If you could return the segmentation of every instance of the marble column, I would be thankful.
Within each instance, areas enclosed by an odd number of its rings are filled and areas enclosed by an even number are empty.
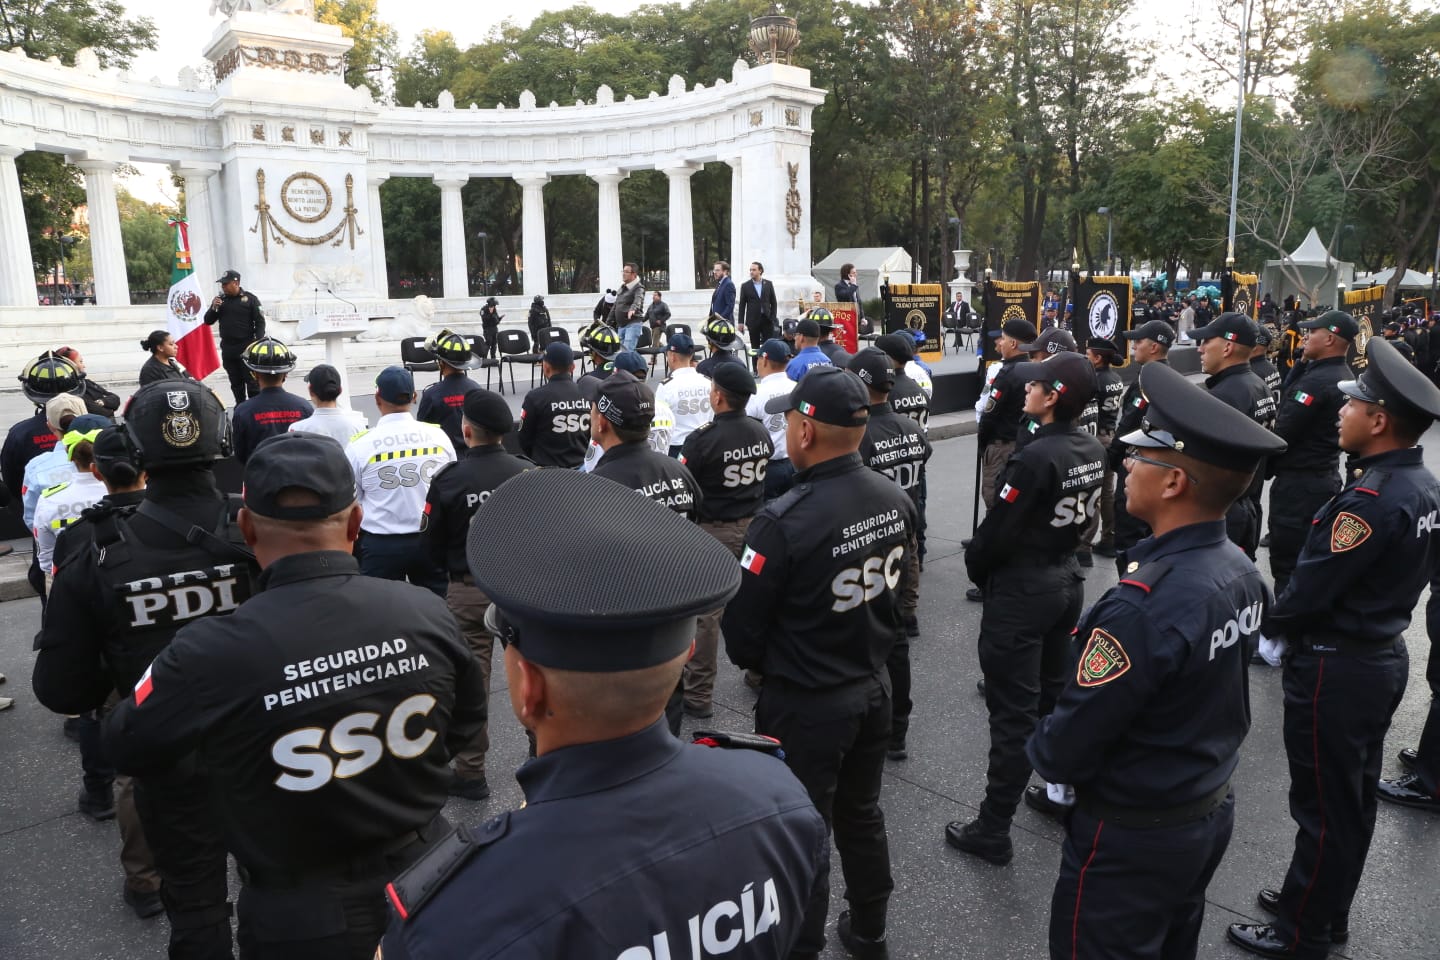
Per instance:
[[[732,270],[732,275],[737,278],[748,276],[746,266],[743,261],[744,255],[743,199],[744,195],[741,162],[739,158],[732,158],[726,161],[732,170],[731,198],[730,248],[728,257]]]
[[[38,302],[35,273],[15,158],[25,151],[18,147],[0,145],[0,306],[36,306]]]
[[[523,291],[525,296],[548,295],[548,266],[544,214],[543,191],[550,178],[545,173],[516,175],[512,178],[522,187],[522,247]]]
[[[619,191],[619,184],[628,177],[628,172],[612,169],[599,171],[587,171],[587,175],[598,184],[598,254],[597,265],[600,289],[618,288],[622,282],[621,274],[623,261]]]
[[[445,174],[435,174],[434,180],[441,192],[442,261],[443,296],[448,299],[469,297],[469,292],[461,190],[469,178]]]
[[[211,289],[211,284],[226,268],[220,268],[216,249],[215,224],[211,214],[210,178],[219,171],[219,163],[187,163],[172,164],[172,170],[183,178],[186,198],[185,214],[191,251],[192,268],[204,290]]]
[[[216,171],[207,180],[211,217],[210,221],[213,227],[212,244],[212,253],[218,266],[222,273],[233,266],[234,260],[230,251],[230,241],[224,226],[227,213],[224,201],[224,190],[222,174]],[[202,283],[207,284],[221,276],[218,273],[210,277],[202,277]]]
[[[391,175],[387,172],[367,170],[367,181],[369,204],[369,232],[371,244],[372,258],[370,273],[371,285],[380,299],[389,299],[388,273],[384,234],[381,197],[381,187]]]
[[[120,164],[114,161],[85,159],[71,162],[84,174],[90,234],[96,303],[100,306],[128,306],[130,302],[126,265],[113,174]]]
[[[690,178],[701,169],[698,165],[687,163],[662,169],[669,181],[669,239],[670,289],[674,291],[695,291],[695,255],[693,231],[693,217]]]

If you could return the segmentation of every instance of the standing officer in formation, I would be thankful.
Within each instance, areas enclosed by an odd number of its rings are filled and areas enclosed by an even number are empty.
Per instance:
[[[1275,399],[1268,386],[1254,372],[1249,359],[1255,345],[1257,326],[1245,314],[1225,311],[1209,324],[1193,330],[1191,336],[1198,344],[1202,370],[1207,376],[1205,387],[1210,393],[1267,429],[1273,429],[1276,412]],[[1227,514],[1228,537],[1254,562],[1261,534],[1254,506],[1264,487],[1264,470],[1258,470],[1244,496],[1237,498]]]
[[[1263,619],[1264,635],[1284,639],[1288,652],[1284,665],[1284,735],[1291,776],[1289,805],[1298,828],[1294,853],[1281,889],[1260,891],[1259,905],[1276,916],[1272,925],[1231,924],[1230,941],[1260,956],[1318,960],[1348,934],[1348,917],[1373,834],[1385,736],[1408,680],[1409,657],[1403,637],[1421,592],[1440,574],[1440,538],[1431,527],[1440,510],[1440,482],[1424,467],[1418,441],[1440,415],[1440,391],[1383,339],[1373,338],[1367,348],[1368,365],[1359,377],[1336,385],[1346,400],[1339,412],[1338,444],[1350,457],[1345,487],[1317,511],[1287,585]],[[1308,327],[1307,344],[1319,333],[1345,327],[1333,310]],[[1323,382],[1308,369],[1293,387]]]
[[[696,516],[701,526],[739,559],[751,519],[764,504],[765,475],[773,450],[766,428],[746,415],[746,404],[756,391],[756,382],[745,365],[725,362],[714,369],[710,397],[714,418],[688,435],[678,460],[692,473],[700,493]],[[710,718],[713,714],[713,692],[718,663],[721,608],[699,617],[694,655],[684,669],[684,712],[695,718]]]
[[[1096,437],[1107,450],[1111,447],[1115,436],[1127,386],[1113,367],[1121,355],[1119,349],[1112,340],[1101,338],[1089,338],[1085,352],[1095,371],[1098,412]],[[1098,530],[1099,540],[1093,545],[1093,552],[1103,557],[1114,557],[1115,496],[1116,474],[1107,455],[1098,514],[1098,523],[1087,528],[1083,540],[1088,544]]]
[[[898,332],[877,337],[873,345],[891,359],[895,368],[894,381],[888,396],[888,403],[895,413],[908,417],[914,421],[922,437],[928,437],[929,395],[933,388],[929,390],[912,376],[912,372],[923,372],[915,362],[915,341],[907,333]],[[922,570],[926,551],[926,526],[925,514],[928,495],[928,481],[926,468],[921,465],[918,490],[913,496],[918,511],[917,538],[917,563]]]
[[[1258,324],[1255,346],[1250,360],[1252,371],[1270,388],[1278,406],[1282,381],[1279,371],[1269,358],[1269,351],[1273,340],[1270,328],[1264,324]]]
[[[449,751],[471,739],[486,709],[479,669],[445,606],[417,587],[363,577],[350,551],[361,521],[350,466],[340,445],[329,438],[297,432],[263,442],[247,467],[239,526],[263,571],[259,593],[230,616],[214,617],[181,628],[105,722],[105,746],[119,771],[141,775],[162,771],[193,754],[213,783],[209,810],[237,863],[243,885],[238,901],[238,939],[242,956],[261,960],[302,955],[320,960],[367,960],[386,923],[382,886],[443,835]]]
[[[23,499],[25,492],[24,476],[30,461],[54,448],[58,440],[56,429],[48,422],[45,407],[55,396],[70,395],[79,400],[84,388],[78,370],[69,361],[47,354],[29,365],[19,379],[26,399],[35,405],[35,414],[12,425],[0,450],[0,478],[3,478],[6,496],[0,506]],[[26,579],[41,599],[42,611],[46,602],[45,577],[35,558],[35,547],[32,539],[32,559]],[[83,400],[81,406],[72,413],[76,416],[83,412]],[[0,554],[7,555],[11,551],[7,546]]]
[[[58,572],[39,638],[32,685],[39,701],[56,712],[74,714],[99,709],[116,690],[127,694],[144,681],[149,664],[184,624],[230,613],[253,594],[259,570],[212,475],[212,462],[230,453],[229,427],[221,401],[201,383],[161,381],[140,389],[127,405],[125,429],[138,466],[148,474],[145,498],[133,515],[121,517],[86,549],[74,554]],[[182,756],[171,766],[137,778],[135,801],[163,883],[161,894],[170,923],[170,958],[176,960],[232,957],[225,848],[213,812],[209,772],[192,756]]]
[[[710,381],[700,374],[693,364],[695,346],[692,338],[685,334],[675,334],[667,343],[667,362],[671,372],[654,391],[655,399],[662,401],[671,409],[676,423],[671,435],[671,456],[677,456],[690,433],[711,419],[710,394]]]
[[[617,371],[604,381],[582,381],[582,390],[591,403],[590,421],[593,440],[605,451],[591,472],[626,486],[691,519],[696,518],[701,493],[694,476],[677,458],[656,452],[650,445],[650,432],[655,412],[655,396],[648,386],[626,371]]]
[[[796,353],[787,366],[787,376],[793,381],[799,381],[810,368],[821,365],[833,365],[830,359],[818,346],[821,335],[821,328],[814,319],[807,317],[800,320],[796,327],[795,339]]]
[[[531,461],[510,455],[503,447],[503,436],[514,427],[508,404],[498,393],[480,388],[467,394],[462,412],[463,447],[456,462],[438,470],[428,490],[421,534],[431,562],[447,572],[449,583],[445,600],[478,662],[487,704],[492,667],[493,635],[485,627],[484,620],[490,599],[476,587],[465,562],[465,545],[473,514],[503,482],[535,466]],[[478,802],[490,796],[485,764],[489,745],[488,718],[480,726],[472,741],[454,754],[454,775],[449,786],[450,794]]]
[[[702,746],[683,744],[668,733],[661,714],[692,648],[697,615],[724,605],[734,594],[740,573],[730,552],[699,528],[616,483],[569,471],[532,471],[501,486],[477,512],[468,550],[475,585],[494,600],[489,615],[503,650],[510,700],[516,717],[535,737],[536,756],[518,771],[526,807],[457,831],[386,889],[396,916],[377,956],[390,960],[426,957],[564,957],[570,960],[690,956],[698,937],[708,955],[774,960],[792,957],[804,909],[829,854],[824,824],[801,786],[774,755],[778,744],[758,737],[712,735]],[[579,574],[593,567],[598,550],[608,561],[605,578]],[[487,531],[521,529],[528,535],[518,539],[491,536]],[[751,739],[758,749],[720,749]]]
[[[777,498],[789,489],[793,481],[794,469],[789,459],[786,443],[786,419],[783,413],[767,414],[764,409],[769,400],[788,395],[794,386],[784,371],[790,357],[788,347],[782,340],[770,339],[762,344],[756,356],[758,380],[755,393],[747,403],[746,414],[764,424],[770,439],[773,452],[765,473],[764,493],[766,502]]]
[[[222,365],[228,377],[236,406],[257,394],[259,388],[244,362],[244,353],[247,346],[266,336],[266,323],[259,298],[252,293],[241,289],[239,273],[231,268],[217,281],[221,286],[222,293],[214,298],[203,318],[205,325],[218,325]]]
[[[1338,446],[1335,423],[1345,399],[1337,384],[1351,375],[1345,356],[1360,330],[1350,314],[1331,310],[1319,317],[1300,322],[1304,368],[1285,385],[1278,408],[1275,430],[1288,445],[1286,453],[1266,465],[1273,480],[1270,486],[1270,563],[1276,594],[1283,594],[1317,511],[1341,489]]]
[[[345,449],[353,471],[363,514],[357,548],[361,572],[368,576],[408,581],[445,597],[449,581],[443,569],[431,562],[419,539],[428,487],[439,469],[457,458],[446,434],[438,427],[416,421],[409,411],[414,398],[413,376],[401,366],[390,366],[377,375],[375,399],[380,416],[374,428],[357,436]]]
[[[542,372],[546,382],[540,387],[529,391],[522,402],[519,446],[524,455],[543,467],[576,468],[584,459],[590,438],[589,401],[583,397],[573,378],[574,356],[568,344],[558,341],[547,345],[542,356]]]
[[[367,429],[368,425],[364,415],[356,411],[340,407],[338,403],[342,388],[340,371],[330,364],[321,363],[314,366],[305,376],[310,399],[314,407],[314,413],[309,417],[291,424],[288,432],[306,432],[328,436],[344,446],[359,433]]]
[[[978,443],[982,458],[981,496],[987,511],[994,508],[998,477],[1014,449],[1025,399],[1026,384],[1014,378],[1014,367],[1026,358],[1021,346],[1033,342],[1038,335],[1033,324],[1023,318],[1004,322],[1002,329],[988,332],[997,340],[996,348],[1001,358],[999,370],[991,382],[990,395],[979,422]]]
[[[440,379],[422,392],[416,416],[417,420],[439,426],[457,449],[464,445],[460,424],[465,394],[480,387],[465,373],[479,363],[479,358],[474,354],[470,339],[447,330],[441,330],[427,346],[436,358]]]
[[[1390,803],[1433,812],[1440,811],[1440,576],[1431,580],[1426,610],[1426,624],[1430,650],[1427,662],[1426,681],[1432,696],[1417,747],[1401,748],[1397,758],[1406,772],[1397,778],[1379,780],[1377,797]]]
[[[283,384],[296,363],[296,358],[286,345],[274,338],[266,337],[252,343],[244,350],[243,363],[254,375],[259,384],[259,391],[250,399],[238,404],[232,415],[235,458],[244,465],[258,444],[269,437],[287,432],[290,426],[313,415],[315,409],[308,401],[285,390]]]
[[[1049,713],[1063,685],[1071,634],[1083,606],[1084,579],[1075,556],[1081,533],[1097,509],[1106,456],[1097,439],[1076,429],[1074,422],[1093,395],[1094,377],[1090,361],[1075,352],[1062,351],[1041,362],[1015,364],[1008,378],[1025,384],[1023,412],[1040,424],[1032,439],[1006,465],[1003,485],[964,554],[968,575],[985,593],[978,648],[989,718],[990,744],[986,792],[977,818],[969,823],[952,822],[945,829],[949,845],[1000,866],[1014,858],[1009,827],[1032,771],[1023,746],[1041,717]]]
[[[1154,534],[1131,549],[1124,578],[1089,609],[1078,625],[1074,673],[1025,748],[1030,762],[1046,781],[1073,784],[1077,804],[1068,819],[1050,917],[1051,957],[1194,958],[1203,915],[1206,888],[1229,843],[1235,812],[1230,783],[1249,724],[1248,661],[1268,591],[1255,566],[1226,542],[1224,518],[1231,501],[1243,496],[1261,458],[1284,448],[1273,434],[1161,363],[1150,363],[1137,378],[1149,402],[1138,429],[1116,438],[1127,447],[1129,506]]]
[[[1127,471],[1123,462],[1129,446],[1120,439],[1139,428],[1148,404],[1137,377],[1124,392],[1114,439],[1108,453],[1109,465],[1115,473],[1114,513],[1115,521],[1114,545],[1117,574],[1123,577],[1128,567],[1126,550],[1150,534],[1145,522],[1129,512],[1127,506]],[[1140,367],[1150,363],[1168,364],[1168,352],[1176,337],[1174,328],[1162,320],[1150,320],[1139,327],[1122,333],[1122,337],[1130,343],[1130,357]]]
[[[916,540],[926,521],[919,501],[924,467],[931,454],[931,447],[910,418],[899,414],[889,405],[888,396],[897,374],[891,359],[879,350],[867,347],[851,358],[848,367],[866,386],[870,399],[869,416],[859,453],[866,466],[894,481],[910,498],[916,509]],[[893,721],[887,751],[888,759],[903,760],[907,755],[906,741],[912,707],[909,650],[910,640],[919,636],[918,609],[920,577],[920,559],[918,543],[912,541],[901,597],[903,629],[887,662],[892,687]]]
[[[751,523],[741,560],[742,582],[722,621],[727,653],[738,667],[758,670],[765,676],[756,709],[756,730],[782,741],[787,761],[834,832],[850,908],[840,914],[838,936],[848,952],[867,957],[884,957],[889,895],[893,888],[880,789],[892,718],[888,657],[903,633],[901,598],[916,521],[913,503],[894,483],[866,468],[858,452],[869,417],[869,397],[862,382],[850,372],[828,365],[811,370],[788,396],[769,401],[766,411],[787,413],[788,451],[798,471],[792,491],[766,505]],[[798,956],[817,956],[824,947],[830,885],[828,864],[822,866],[795,950]]]

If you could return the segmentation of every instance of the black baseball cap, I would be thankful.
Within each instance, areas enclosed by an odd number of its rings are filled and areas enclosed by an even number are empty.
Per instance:
[[[1273,336],[1269,327],[1265,324],[1257,324],[1256,335],[1256,346],[1269,346],[1273,341]]]
[[[694,639],[697,615],[722,607],[738,590],[742,571],[732,552],[706,531],[674,511],[612,480],[572,470],[531,470],[506,481],[477,509],[467,542],[467,562],[476,586],[493,601],[486,619],[503,645],[513,645],[526,659],[543,666],[583,673],[609,673],[650,668],[683,655]],[[598,549],[607,559],[605,576],[592,576]],[[523,530],[528,534],[520,539],[493,536],[493,530]]]
[[[693,355],[695,347],[694,340],[690,335],[682,333],[677,333],[670,336],[667,341],[667,350],[682,355]]]
[[[1367,365],[1354,380],[1341,381],[1337,386],[1346,396],[1392,409],[1398,409],[1411,415],[1432,419],[1440,419],[1440,390],[1417,368],[1406,359],[1398,348],[1404,342],[1395,343],[1379,338],[1371,338],[1366,345]]]
[[[821,335],[821,329],[820,324],[815,320],[807,317],[800,320],[796,326],[796,335],[801,336],[818,339]]]
[[[1175,329],[1167,322],[1158,319],[1147,321],[1137,328],[1122,332],[1123,339],[1134,341],[1149,339],[1167,347],[1174,344],[1176,337]]]
[[[556,369],[568,369],[574,366],[574,353],[569,344],[562,341],[555,341],[548,344],[545,349],[543,355],[544,362]]]
[[[267,438],[258,445],[245,466],[242,497],[246,508],[259,516],[285,520],[321,519],[340,512],[356,500],[355,476],[343,449],[332,437],[306,432],[288,432]],[[306,505],[280,505],[280,497],[286,490],[298,490],[314,494],[318,502]]]
[[[823,423],[846,427],[865,426],[868,422],[869,397],[865,387],[858,378],[842,368],[821,364],[810,367],[789,394],[772,398],[765,404],[765,412],[771,414],[795,410],[806,416]]]
[[[759,349],[759,355],[763,356],[772,362],[781,363],[787,362],[791,356],[789,345],[782,340],[773,338],[765,341]]]
[[[1326,329],[1344,339],[1352,341],[1359,336],[1359,326],[1353,316],[1340,310],[1330,310],[1315,318],[1302,321],[1297,324],[1298,328],[1306,330],[1321,329]]]
[[[870,389],[878,393],[888,393],[893,387],[895,379],[895,368],[891,357],[877,349],[868,347],[859,351],[848,363],[848,369],[857,376]]]
[[[1095,371],[1089,360],[1080,354],[1069,350],[1063,350],[1040,361],[1028,361],[1015,364],[1010,374],[1023,382],[1038,381],[1046,384],[1051,389],[1072,397],[1078,396],[1081,404],[1093,395],[1095,387]]]
[[[377,391],[382,399],[391,404],[402,405],[412,403],[414,396],[414,383],[412,374],[403,367],[393,365],[383,369],[376,378]]]
[[[222,284],[234,281],[241,281],[241,274],[233,269],[229,269],[215,282]]]
[[[719,387],[729,392],[745,396],[753,396],[757,390],[756,381],[745,364],[741,363],[723,362],[717,364],[711,372],[711,380]]]
[[[1148,404],[1139,429],[1122,437],[1121,442],[1130,446],[1154,449],[1170,449],[1221,468],[1242,472],[1254,470],[1262,459],[1279,455],[1287,449],[1285,441],[1243,413],[1188,380],[1167,364],[1149,363],[1141,367],[1139,382],[1141,392]]]
[[[1018,350],[1025,353],[1042,353],[1046,355],[1053,355],[1063,352],[1076,352],[1077,348],[1076,341],[1070,332],[1058,327],[1053,327],[1042,330],[1032,342],[1020,344]]]
[[[1223,312],[1208,324],[1190,331],[1190,337],[1195,340],[1203,340],[1218,338],[1237,343],[1243,346],[1253,347],[1257,341],[1257,325],[1241,312]]]
[[[463,418],[476,425],[498,434],[504,434],[513,429],[514,419],[507,403],[498,393],[487,389],[477,388],[467,392],[463,399]]]
[[[306,375],[305,382],[315,388],[317,392],[322,391],[327,388],[335,389],[337,396],[341,388],[341,378],[338,369],[332,365],[321,363],[312,368]]]
[[[579,384],[581,394],[595,406],[599,414],[614,426],[626,429],[650,428],[655,414],[655,399],[651,388],[626,371],[617,369],[603,380],[591,377],[582,379]]]
[[[992,338],[998,338],[1003,335],[1007,335],[1023,343],[1033,342],[1038,335],[1035,325],[1029,320],[1017,318],[1004,322],[999,330],[989,330],[988,335]]]
[[[882,335],[874,341],[874,346],[894,360],[902,364],[914,359],[914,338],[906,334],[896,332]]]

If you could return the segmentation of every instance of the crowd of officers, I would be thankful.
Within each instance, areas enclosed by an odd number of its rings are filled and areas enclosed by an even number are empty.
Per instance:
[[[236,936],[242,957],[678,956],[684,953],[808,958],[825,949],[832,835],[846,885],[836,936],[851,956],[885,958],[892,875],[880,791],[885,762],[906,759],[927,485],[927,376],[908,334],[886,334],[852,356],[833,339],[833,319],[819,309],[749,351],[724,317],[666,342],[665,375],[652,389],[645,360],[601,322],[580,338],[592,368],[577,380],[571,346],[551,342],[539,357],[546,383],[524,398],[517,437],[507,403],[466,376],[477,361],[466,338],[445,330],[430,341],[441,378],[421,395],[402,366],[376,377],[374,426],[338,407],[339,373],[321,364],[308,373],[309,403],[282,388],[296,359],[280,341],[260,336],[239,355],[257,389],[229,413],[203,384],[165,377],[134,394],[119,426],[79,419],[74,365],[47,355],[23,379],[75,477],[92,477],[54,541],[33,685],[42,704],[79,719],[86,815],[120,818],[125,899],[139,915],[169,914],[172,958],[233,957],[226,854],[241,875]],[[1065,819],[1068,832],[1052,907],[1051,956],[1194,956],[1207,887],[1234,825],[1230,781],[1249,722],[1246,676],[1262,635],[1285,653],[1286,737],[1300,837],[1283,887],[1260,893],[1275,925],[1232,925],[1230,938],[1263,956],[1320,957],[1342,936],[1373,824],[1383,736],[1407,677],[1403,632],[1416,599],[1440,564],[1428,527],[1440,497],[1414,443],[1440,411],[1440,392],[1382,343],[1356,379],[1343,368],[1355,321],[1334,311],[1307,326],[1304,363],[1276,393],[1264,383],[1255,324],[1229,313],[1198,329],[1207,389],[1193,387],[1164,363],[1176,332],[1158,319],[1126,334],[1141,375],[1125,388],[1116,344],[1006,322],[980,421],[987,512],[964,556],[984,607],[979,642],[991,739],[985,796],[976,820],[947,826],[948,843],[998,865],[1013,859],[1008,827],[1020,801]],[[498,639],[512,709],[529,736],[532,759],[518,773],[528,806],[454,831],[440,812],[448,795],[485,799],[491,664]],[[693,748],[678,741],[682,717],[711,718],[720,645],[759,693],[754,735],[701,731]],[[1289,484],[1269,510],[1276,599],[1254,566],[1264,476]],[[1115,554],[1122,582],[1085,611],[1081,557]],[[212,464],[232,453],[245,467],[241,498],[219,493]],[[1391,588],[1347,592],[1346,583],[1379,570]],[[1422,740],[1417,771],[1437,762]],[[1339,482],[1339,451],[1356,458]]]

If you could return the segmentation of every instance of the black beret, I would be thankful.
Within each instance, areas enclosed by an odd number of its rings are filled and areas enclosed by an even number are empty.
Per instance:
[[[506,401],[496,392],[486,389],[475,389],[467,392],[463,399],[463,417],[472,423],[498,434],[508,433],[514,427],[514,418]]]
[[[1283,453],[1288,445],[1279,437],[1252,419],[1188,380],[1165,363],[1147,363],[1141,369],[1139,377],[1140,391],[1149,404],[1139,429],[1121,438],[1122,443],[1135,447],[1172,449],[1201,462],[1236,471],[1254,470],[1262,459]]]
[[[747,396],[755,395],[757,389],[756,380],[744,363],[721,362],[711,370],[711,379],[719,387],[731,393]]]

